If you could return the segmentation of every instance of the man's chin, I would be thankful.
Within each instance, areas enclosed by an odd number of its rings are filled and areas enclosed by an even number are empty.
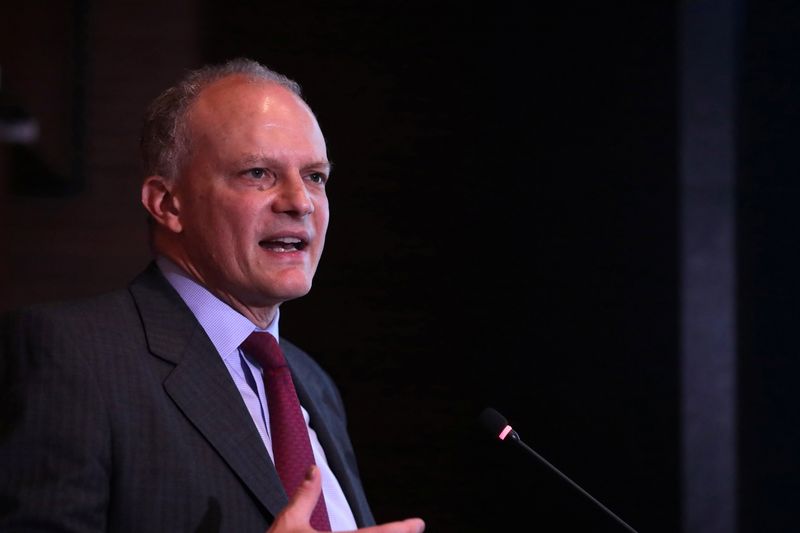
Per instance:
[[[270,286],[263,291],[259,291],[259,293],[265,296],[264,301],[281,304],[280,303],[296,299],[306,295],[310,292],[311,287],[311,283],[299,283],[295,284],[289,284],[279,287]]]

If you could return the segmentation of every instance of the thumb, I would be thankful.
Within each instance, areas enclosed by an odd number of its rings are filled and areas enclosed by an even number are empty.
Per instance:
[[[289,501],[286,507],[277,515],[276,519],[266,533],[276,533],[287,531],[312,531],[310,524],[310,518],[321,493],[321,475],[317,466],[312,465],[306,473],[306,477]]]

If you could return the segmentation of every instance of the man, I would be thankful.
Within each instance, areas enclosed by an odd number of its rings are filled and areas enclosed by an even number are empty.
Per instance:
[[[0,413],[0,531],[263,532],[312,531],[311,518],[321,508],[332,531],[345,531],[374,524],[359,478],[339,393],[326,373],[292,343],[279,339],[303,412],[302,439],[312,447],[313,461],[298,489],[284,489],[284,473],[271,462],[282,429],[271,423],[276,402],[250,338],[278,338],[279,304],[308,293],[322,251],[329,217],[325,187],[330,173],[324,136],[294,82],[251,60],[235,60],[196,71],[154,100],[146,116],[142,145],[146,173],[141,198],[150,218],[155,261],[127,289],[83,301],[37,307],[15,314],[5,326],[3,346],[6,391]],[[425,527],[420,519],[411,519],[364,529],[376,533],[421,532]]]

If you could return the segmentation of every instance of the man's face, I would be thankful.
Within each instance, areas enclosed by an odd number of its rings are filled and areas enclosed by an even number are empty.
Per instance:
[[[329,214],[325,185],[330,170],[324,138],[312,113],[298,97],[279,85],[232,76],[214,83],[201,93],[188,111],[189,150],[173,191],[181,227],[178,243],[187,269],[212,292],[235,307],[266,308],[306,294],[309,290],[323,249]]]

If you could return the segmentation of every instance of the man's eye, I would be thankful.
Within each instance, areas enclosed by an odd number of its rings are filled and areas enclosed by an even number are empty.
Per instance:
[[[327,180],[327,176],[321,173],[316,172],[318,173],[310,173],[309,178],[312,182],[317,183],[324,184]]]
[[[254,169],[249,169],[247,172],[248,175],[253,178],[260,179],[264,177],[266,173],[265,169],[261,168],[252,168]]]

